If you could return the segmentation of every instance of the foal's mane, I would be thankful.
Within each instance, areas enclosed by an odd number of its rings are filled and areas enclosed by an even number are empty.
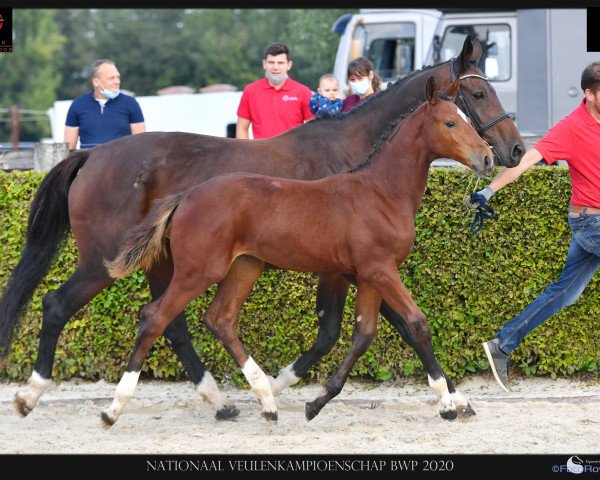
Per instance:
[[[352,173],[365,168],[371,161],[374,156],[381,152],[383,146],[390,142],[386,141],[399,129],[403,121],[426,102],[423,101],[413,107],[403,114],[399,115],[396,119],[388,123],[384,131],[378,141],[373,146],[362,162],[347,171],[347,173]],[[454,101],[453,98],[442,92],[437,92],[437,95],[440,100],[449,101]]]

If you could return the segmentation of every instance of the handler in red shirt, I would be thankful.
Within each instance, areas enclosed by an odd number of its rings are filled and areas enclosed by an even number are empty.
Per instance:
[[[289,58],[289,48],[283,43],[274,43],[267,47],[263,61],[263,67],[265,71],[265,77],[246,86],[243,92],[237,112],[238,119],[236,130],[236,138],[249,139],[249,128],[252,124],[253,139],[268,138],[278,135],[313,118],[309,103],[312,93],[308,87],[289,78],[287,72],[292,68],[292,62]]]
[[[565,266],[558,280],[553,283],[517,316],[502,327],[492,340],[487,341],[483,345],[495,378],[505,391],[510,391],[507,375],[509,357],[526,335],[554,314],[574,303],[580,296],[600,265],[600,62],[596,61],[587,66],[581,74],[581,87],[585,96],[579,107],[560,121],[524,155],[519,165],[513,168],[503,168],[487,187],[477,193],[483,195],[488,201],[495,192],[516,179],[524,172],[543,159],[550,164],[559,160],[565,160],[569,168],[572,189],[568,217],[572,238]]]

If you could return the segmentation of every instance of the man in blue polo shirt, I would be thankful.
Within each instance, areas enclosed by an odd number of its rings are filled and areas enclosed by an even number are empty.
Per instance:
[[[120,93],[120,74],[112,60],[102,59],[93,63],[91,71],[92,91],[76,98],[72,103],[67,114],[64,139],[70,150],[75,149],[80,136],[80,148],[90,148],[127,135],[145,132],[145,126],[143,114],[137,100],[131,96]]]

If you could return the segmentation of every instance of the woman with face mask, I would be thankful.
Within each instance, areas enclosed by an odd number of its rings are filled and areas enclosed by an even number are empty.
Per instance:
[[[348,112],[365,99],[371,95],[380,91],[381,79],[375,72],[373,63],[367,57],[358,57],[348,64],[347,74],[348,80],[352,93],[345,98],[343,103],[342,112]]]

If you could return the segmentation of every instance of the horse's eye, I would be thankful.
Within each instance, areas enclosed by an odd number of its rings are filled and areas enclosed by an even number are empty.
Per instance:
[[[452,121],[448,121],[444,124],[449,128],[455,128],[456,126],[456,124]]]
[[[482,100],[484,97],[484,93],[482,92],[476,92],[473,94],[473,98],[477,100]]]

